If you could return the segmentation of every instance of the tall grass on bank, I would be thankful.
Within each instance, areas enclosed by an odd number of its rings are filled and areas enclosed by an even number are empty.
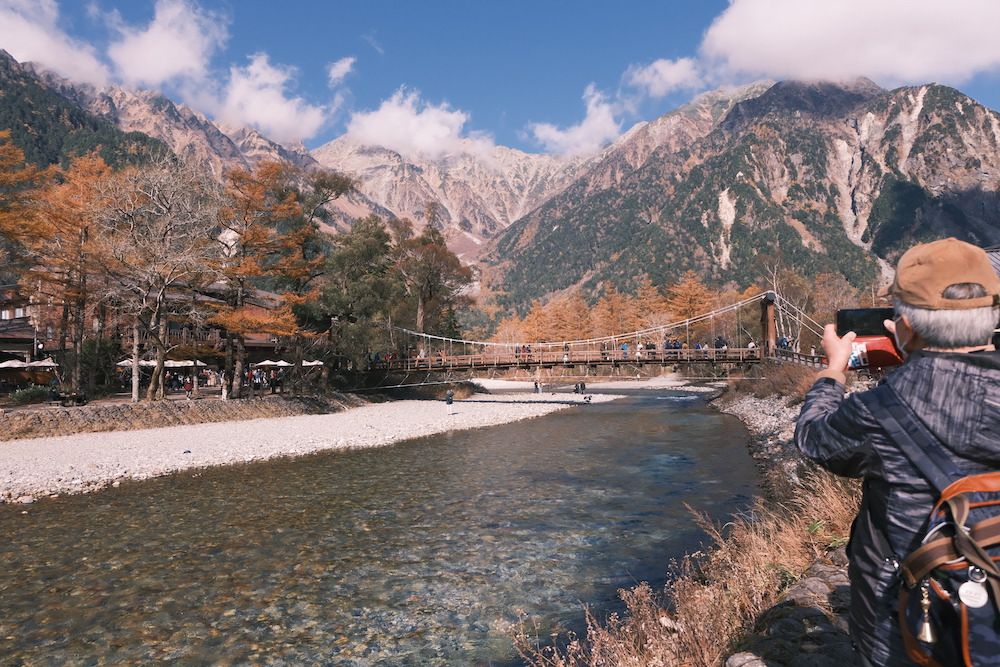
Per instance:
[[[742,393],[749,394],[762,399],[774,396],[788,397],[792,404],[800,403],[815,381],[817,370],[795,364],[781,363],[753,367],[746,377],[730,380],[730,388]]]
[[[775,604],[781,593],[803,573],[811,563],[831,549],[844,545],[860,499],[860,485],[817,470],[808,474],[785,501],[779,504],[758,500],[749,512],[720,527],[701,517],[696,518],[716,544],[705,553],[687,557],[678,565],[671,581],[660,594],[645,583],[619,593],[627,608],[623,616],[613,615],[603,623],[588,613],[586,640],[572,640],[564,648],[540,647],[535,637],[523,631],[514,641],[522,655],[533,667],[665,667],[669,665],[708,666],[718,665],[752,629],[757,616]]]

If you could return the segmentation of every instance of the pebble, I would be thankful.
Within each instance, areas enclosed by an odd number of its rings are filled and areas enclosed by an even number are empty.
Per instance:
[[[368,404],[335,413],[307,414],[236,421],[216,421],[143,430],[102,432],[6,441],[0,449],[0,469],[9,470],[7,478],[0,479],[0,500],[32,495],[90,492],[113,484],[120,479],[147,479],[197,467],[223,465],[289,456],[299,456],[327,450],[380,446],[455,429],[491,426],[544,415],[583,401],[573,394],[560,394],[556,399],[532,394],[508,394],[500,395],[477,395],[475,402],[456,402],[462,409],[449,423],[437,410],[428,408],[430,402],[413,400]],[[255,405],[270,406],[270,401],[242,402],[201,401],[190,404],[172,401],[168,408],[182,412],[192,406],[231,406],[245,412]],[[141,403],[136,406],[109,406],[117,409],[166,411],[166,405]],[[190,455],[192,443],[199,447],[199,457],[176,455],[177,448]],[[618,399],[618,395],[593,395],[596,402]]]
[[[848,626],[850,596],[844,549],[840,548],[828,555],[830,563],[816,561],[801,577],[781,595],[776,604],[762,614],[754,624],[757,631],[740,642],[739,650],[724,661],[726,667],[849,667],[860,664],[851,643]],[[784,398],[777,396],[761,399],[748,395],[728,395],[719,400],[719,409],[739,417],[754,436],[751,443],[751,453],[765,474],[773,473],[793,482],[807,464],[799,454],[793,442],[795,421],[799,412],[799,406],[789,406]]]

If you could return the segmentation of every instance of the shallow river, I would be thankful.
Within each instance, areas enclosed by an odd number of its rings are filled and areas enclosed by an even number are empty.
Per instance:
[[[721,518],[746,505],[756,489],[756,474],[746,450],[747,433],[737,420],[705,408],[701,401],[663,391],[638,394],[617,402],[578,407],[529,421],[413,440],[395,446],[210,470],[135,483],[89,495],[45,500],[30,506],[0,506],[0,664],[76,665],[169,662],[177,664],[517,665],[509,636],[520,618],[543,633],[581,629],[584,603],[602,615],[618,609],[616,590],[644,580],[661,585],[670,559],[698,546],[700,539],[683,502]]]

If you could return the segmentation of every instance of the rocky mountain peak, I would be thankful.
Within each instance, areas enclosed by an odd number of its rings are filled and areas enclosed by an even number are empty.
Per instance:
[[[750,124],[768,119],[784,120],[790,117],[806,117],[820,119],[841,118],[847,116],[855,109],[886,91],[865,77],[848,82],[804,81],[784,81],[776,83],[760,95],[740,102],[733,107],[721,124],[727,131],[733,131]]]
[[[354,177],[362,194],[396,216],[409,218],[419,225],[424,224],[429,204],[437,204],[438,220],[452,248],[469,261],[478,256],[479,250],[486,240],[532,210],[569,184],[587,161],[583,159],[564,159],[542,154],[533,154],[474,140],[462,141],[453,150],[432,156],[404,154],[387,147],[360,143],[346,134],[314,150],[312,155],[322,165]]]

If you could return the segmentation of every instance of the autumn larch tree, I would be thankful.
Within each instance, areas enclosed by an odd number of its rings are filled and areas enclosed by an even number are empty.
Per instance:
[[[60,358],[66,360],[66,335],[71,332],[72,354],[68,358],[70,362],[69,384],[76,391],[82,390],[82,366],[87,314],[97,320],[96,345],[101,345],[106,317],[101,308],[102,299],[92,299],[91,292],[100,287],[102,270],[100,259],[94,252],[96,218],[105,207],[102,183],[111,176],[111,169],[96,154],[74,159],[67,170],[57,173],[38,200],[36,235],[23,241],[32,265],[22,277],[22,286],[35,294],[38,302],[62,308],[59,320]],[[93,390],[94,368],[89,374],[89,389]]]
[[[253,302],[260,281],[267,275],[269,263],[273,263],[279,252],[276,229],[279,222],[293,219],[302,214],[296,190],[290,187],[291,174],[289,166],[275,162],[261,162],[253,171],[234,169],[226,173],[226,204],[220,212],[219,220],[222,231],[219,237],[221,256],[218,262],[218,273],[225,286],[225,303],[212,321],[227,331],[226,386],[223,393],[237,399],[240,395],[246,360],[245,335],[255,332],[277,335],[292,335],[296,328],[295,317],[288,305],[263,309]]]
[[[639,312],[634,300],[629,296],[618,291],[612,285],[606,285],[603,294],[591,311],[593,330],[596,336],[613,336],[631,332],[640,328],[641,322]]]
[[[700,279],[694,271],[687,271],[678,282],[670,286],[667,291],[667,308],[680,320],[687,320],[711,311],[713,302],[713,293]],[[686,336],[698,338],[707,336],[711,331],[711,323],[707,325],[699,324],[686,328]]]
[[[37,215],[37,197],[40,187],[52,173],[25,164],[23,152],[10,141],[10,130],[0,131],[0,282],[15,282],[19,274],[15,271],[14,260],[22,255],[19,251],[22,242],[38,236],[38,225],[42,222]]]

